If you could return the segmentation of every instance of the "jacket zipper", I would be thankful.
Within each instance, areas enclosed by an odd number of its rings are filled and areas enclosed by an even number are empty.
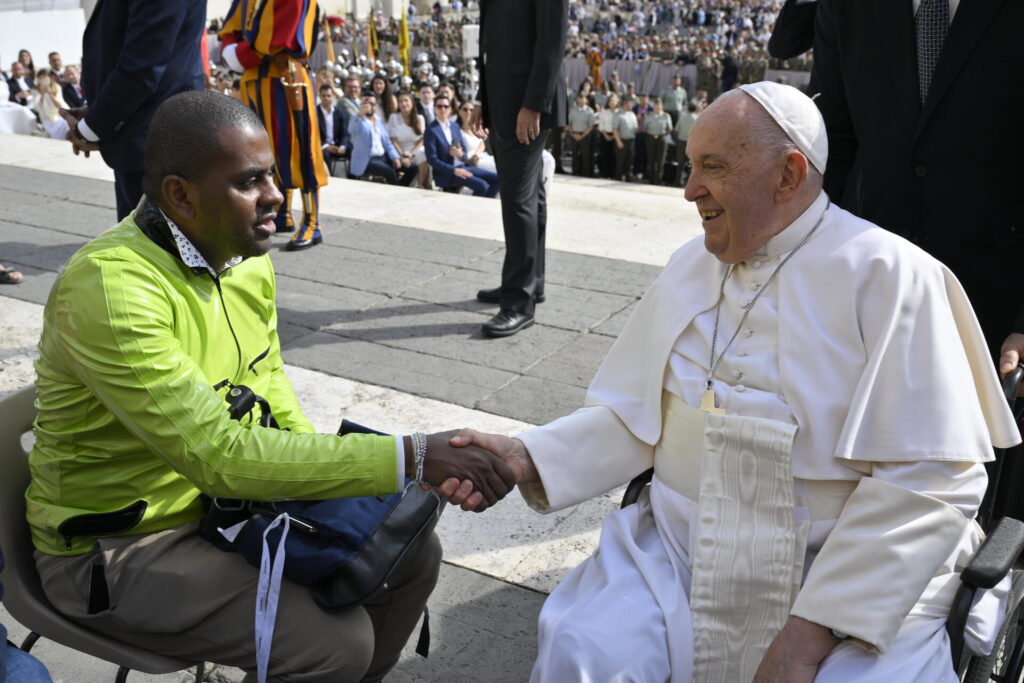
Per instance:
[[[270,346],[261,353],[249,364],[248,368],[253,374],[258,376],[258,372],[254,366],[268,356],[270,350]]]
[[[240,376],[242,371],[243,363],[242,353],[240,344],[230,319],[229,311],[224,300],[220,281],[218,277],[210,274],[211,278],[215,283],[229,329],[235,343],[238,361],[235,378]]]

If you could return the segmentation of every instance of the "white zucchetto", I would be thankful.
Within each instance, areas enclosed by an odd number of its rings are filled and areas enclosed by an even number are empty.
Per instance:
[[[780,126],[810,162],[820,173],[824,174],[828,155],[828,143],[825,124],[820,112],[814,102],[795,87],[767,81],[742,85],[738,87],[758,102]]]

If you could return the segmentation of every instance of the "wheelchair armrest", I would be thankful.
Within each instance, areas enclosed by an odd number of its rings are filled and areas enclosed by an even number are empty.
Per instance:
[[[961,582],[981,588],[992,588],[1008,573],[1024,550],[1024,522],[1004,516],[997,521],[984,541],[961,575]]]
[[[643,490],[652,480],[655,469],[651,468],[638,475],[628,484],[621,503],[620,508],[621,509],[635,503],[638,499],[640,494]]]

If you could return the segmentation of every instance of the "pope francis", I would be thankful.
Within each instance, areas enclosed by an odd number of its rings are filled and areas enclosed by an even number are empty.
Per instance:
[[[553,591],[540,614],[538,657],[531,680],[549,682],[847,683],[955,682],[944,626],[961,568],[982,539],[974,517],[987,485],[984,462],[1019,439],[974,314],[951,271],[909,242],[838,208],[821,189],[828,148],[824,124],[813,102],[793,87],[758,82],[723,95],[702,114],[688,139],[693,168],[684,196],[700,211],[705,235],[680,247],[639,304],[591,383],[583,409],[512,438],[464,430],[455,442],[484,445],[511,463],[528,504],[540,511],[559,510],[616,487],[653,466],[653,484],[637,503],[607,517],[598,549]],[[975,651],[991,645],[1005,593],[1005,585],[982,596],[967,634]]]

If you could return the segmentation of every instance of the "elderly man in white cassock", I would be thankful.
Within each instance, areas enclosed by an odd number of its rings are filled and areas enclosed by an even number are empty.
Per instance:
[[[944,625],[962,568],[982,539],[974,517],[987,485],[984,463],[992,458],[992,444],[1005,448],[1020,441],[974,315],[959,284],[948,269],[912,244],[833,205],[821,188],[827,153],[825,126],[812,101],[792,87],[760,82],[720,96],[695,123],[687,145],[694,167],[685,194],[701,213],[705,235],[679,248],[638,306],[595,376],[582,410],[513,438],[464,431],[455,442],[482,444],[511,462],[526,501],[540,512],[564,508],[619,486],[653,466],[653,483],[637,504],[611,514],[604,522],[598,550],[553,590],[539,617],[539,652],[532,681],[756,683],[955,682]],[[984,595],[975,608],[967,639],[975,649],[990,648],[1005,599],[1005,585]]]

